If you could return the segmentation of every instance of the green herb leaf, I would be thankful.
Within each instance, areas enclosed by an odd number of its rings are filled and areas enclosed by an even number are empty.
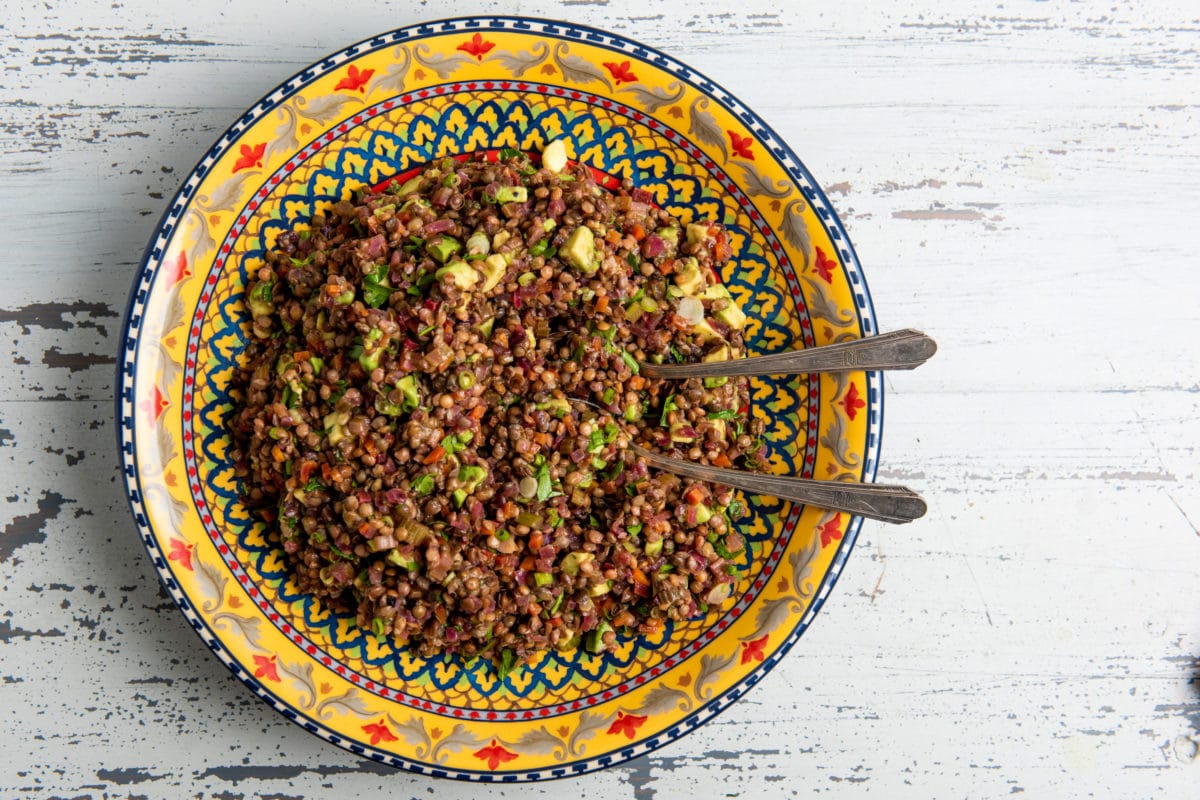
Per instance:
[[[660,417],[660,426],[665,428],[668,424],[668,414],[679,409],[675,402],[676,395],[672,394],[665,399]]]
[[[640,370],[639,364],[636,360],[628,351],[622,350],[621,355],[622,359],[634,375],[638,374]]]
[[[626,258],[627,262],[631,268],[638,269],[640,265],[640,260],[635,252],[629,252]]]
[[[506,648],[501,651],[499,662],[494,665],[496,670],[497,679],[503,681],[512,671],[516,665],[517,660],[515,654],[511,649]]]
[[[502,147],[499,152],[499,158],[502,160],[507,160],[513,158],[520,158],[525,155],[519,150],[509,147]]]
[[[626,526],[627,533],[631,536],[635,536],[639,535],[645,525],[642,523],[637,523],[635,524]]]
[[[539,502],[544,502],[552,496],[553,488],[549,470],[549,465],[543,460],[535,473],[535,477],[537,481],[537,488],[536,497]]]
[[[707,415],[709,419],[718,420],[732,420],[737,418],[738,416],[737,412],[732,410],[723,410],[715,412],[711,412]]]

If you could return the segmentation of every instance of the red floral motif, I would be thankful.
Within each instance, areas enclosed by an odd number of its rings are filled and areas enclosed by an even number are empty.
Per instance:
[[[815,266],[820,277],[830,284],[832,283],[833,272],[838,266],[838,262],[834,259],[828,257],[819,246],[815,248],[816,256],[816,262]]]
[[[368,69],[360,72],[356,65],[349,65],[346,77],[339,81],[334,87],[335,91],[346,89],[352,91],[357,91],[365,95],[365,86],[374,73],[374,69]]]
[[[744,664],[754,661],[763,662],[765,654],[765,646],[770,634],[764,634],[762,637],[748,642],[742,642],[743,650],[741,656],[740,663]]]
[[[844,398],[837,403],[845,408],[847,415],[850,420],[854,420],[859,409],[863,408],[866,404],[861,398],[855,383],[851,382],[850,386]]]
[[[376,745],[381,741],[388,742],[397,741],[398,737],[393,734],[387,726],[385,722],[381,719],[379,723],[372,723],[362,726],[363,730],[370,735],[370,745]]]
[[[622,712],[618,711],[616,718],[607,730],[607,734],[624,733],[629,739],[633,739],[638,728],[646,721],[647,717]]]
[[[172,286],[176,285],[186,278],[190,277],[192,273],[189,267],[186,253],[182,249],[176,259],[173,271],[170,276]]]
[[[151,394],[139,403],[139,408],[146,413],[152,425],[157,422],[162,413],[169,405],[169,401],[166,399],[157,386],[153,386]]]
[[[236,174],[239,170],[255,167],[262,167],[262,159],[266,149],[266,143],[260,143],[252,147],[246,144],[240,145],[240,157],[235,161],[232,172]]]
[[[192,557],[193,545],[187,543],[179,539],[170,539],[171,552],[167,555],[169,560],[178,562],[179,565],[190,571],[193,571]]]
[[[832,542],[837,541],[842,539],[843,534],[840,528],[840,513],[836,513],[829,521],[819,526],[818,530],[822,547],[826,547]]]
[[[471,39],[460,45],[455,49],[464,52],[482,62],[483,56],[495,47],[494,43],[483,40],[479,33],[475,33]]]
[[[518,757],[517,754],[510,751],[499,745],[496,739],[493,739],[490,745],[474,752],[474,756],[487,762],[489,770],[495,770],[500,763],[512,761]]]
[[[751,146],[753,141],[750,137],[742,137],[732,130],[726,130],[731,140],[731,147],[736,155],[751,161],[754,161],[754,155],[751,150]]]
[[[604,62],[603,65],[610,73],[614,79],[617,85],[624,83],[638,82],[638,78],[631,70],[631,62],[627,60],[618,64],[614,62]]]
[[[276,661],[276,656],[253,655],[253,657],[256,667],[254,674],[256,678],[265,678],[277,682],[281,681],[277,670]]]

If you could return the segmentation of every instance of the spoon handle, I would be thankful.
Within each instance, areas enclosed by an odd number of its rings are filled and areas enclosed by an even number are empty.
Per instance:
[[[937,350],[936,341],[920,331],[906,329],[858,340],[794,351],[728,361],[669,365],[640,364],[640,373],[646,376],[665,379],[800,374],[869,370],[913,369],[928,360]]]
[[[632,443],[631,448],[650,465],[682,476],[729,486],[754,494],[764,495],[892,523],[906,523],[923,516],[928,508],[925,501],[913,491],[901,486],[823,481],[787,476],[762,474],[713,467],[659,455]]]

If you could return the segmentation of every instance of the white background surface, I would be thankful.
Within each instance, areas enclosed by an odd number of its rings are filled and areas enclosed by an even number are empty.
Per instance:
[[[265,2],[2,2],[0,42],[0,497],[0,797],[197,798],[441,797],[740,798],[787,797],[1196,797],[1200,792],[1200,504],[1196,459],[1200,436],[1200,7],[1192,2],[847,3],[574,1],[445,4],[291,2],[284,17]],[[909,483],[932,504],[927,519],[900,529],[869,522],[831,600],[796,650],[745,699],[705,728],[641,760],[569,783],[493,788],[438,782],[369,765],[309,735],[252,698],[203,647],[163,594],[137,537],[118,481],[112,415],[112,365],[126,293],[152,225],[200,153],[255,99],[305,65],[361,38],[424,19],[478,12],[552,16],[607,28],[669,51],[737,94],[791,143],[831,196],[863,260],[882,328],[922,327],[941,341],[941,353],[921,370],[888,378],[881,481]]]

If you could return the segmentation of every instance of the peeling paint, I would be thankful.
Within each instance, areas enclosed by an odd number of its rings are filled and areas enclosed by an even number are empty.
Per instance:
[[[16,322],[21,328],[23,333],[30,334],[34,327],[50,330],[68,331],[75,327],[95,328],[103,336],[108,336],[106,327],[96,322],[95,318],[118,318],[118,313],[105,303],[80,301],[69,303],[58,302],[36,303],[13,310],[0,309],[0,322]],[[68,317],[85,315],[90,318],[75,321],[69,320]]]
[[[110,365],[115,363],[115,357],[111,355],[101,354],[69,353],[62,352],[56,345],[43,352],[42,363],[52,368],[66,368],[72,373],[99,365]]]
[[[38,544],[44,541],[47,535],[43,525],[57,518],[66,499],[55,491],[44,491],[36,512],[16,517],[0,532],[0,563],[9,559],[19,548],[32,544]]]

